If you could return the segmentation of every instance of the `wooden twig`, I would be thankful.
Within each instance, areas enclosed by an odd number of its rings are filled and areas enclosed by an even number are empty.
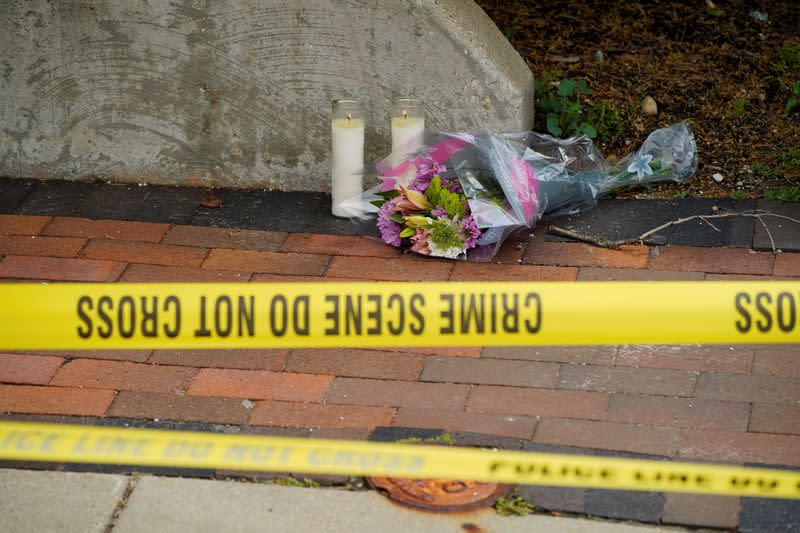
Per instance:
[[[596,245],[605,248],[617,248],[622,245],[638,243],[643,244],[647,239],[660,232],[671,227],[695,220],[700,220],[708,224],[718,232],[722,231],[707,220],[737,217],[755,218],[764,228],[770,240],[773,253],[777,253],[777,249],[771,232],[762,218],[766,216],[788,220],[800,224],[800,220],[789,216],[776,214],[761,210],[748,210],[750,211],[704,215],[694,215],[670,221],[647,231],[636,237],[618,240],[611,240],[551,225],[548,230],[549,233]]]

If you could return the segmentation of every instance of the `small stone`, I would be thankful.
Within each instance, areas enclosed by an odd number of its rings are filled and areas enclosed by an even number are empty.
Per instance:
[[[253,408],[256,404],[254,402],[248,399],[244,399],[246,400],[242,400],[241,405],[248,410]]]
[[[603,51],[601,50],[597,50],[595,56],[597,61],[601,62],[604,61],[605,57]]]
[[[643,115],[654,116],[658,114],[658,107],[655,99],[650,96],[647,96],[643,99],[641,108]]]
[[[743,182],[741,181],[737,181],[735,185],[738,187],[741,187],[743,184]]]
[[[719,173],[714,173],[712,176],[715,181],[718,182],[718,183],[723,181],[724,177]]]

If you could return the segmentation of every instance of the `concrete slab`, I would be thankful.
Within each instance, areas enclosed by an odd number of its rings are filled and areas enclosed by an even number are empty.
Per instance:
[[[104,532],[118,503],[122,499],[127,483],[127,477],[85,473],[81,474],[73,473],[0,469],[0,529],[6,533],[52,532],[57,533],[72,532]]]
[[[800,250],[800,223],[783,218],[764,216],[763,221],[769,229],[777,249],[795,252]],[[772,201],[761,201],[757,204],[759,210],[800,220],[800,203],[794,202],[783,203]],[[769,235],[762,225],[756,221],[753,243],[753,248],[757,250],[771,250],[772,246]]]
[[[366,160],[382,158],[390,149],[390,110],[393,98],[411,96],[425,100],[428,128],[458,131],[483,127],[499,131],[526,131],[533,123],[533,76],[528,66],[486,14],[471,0],[374,0],[366,3],[343,0],[226,0],[211,3],[145,2],[133,6],[126,0],[59,2],[35,0],[0,2],[0,48],[6,52],[0,66],[4,78],[0,91],[0,176],[81,179],[96,177],[118,181],[323,191],[329,189],[330,100],[349,97],[364,100],[366,111]]]
[[[340,490],[298,488],[233,482],[159,478],[141,478],[114,527],[114,533],[125,533],[152,530],[163,532],[276,531],[305,533],[309,531],[375,531],[404,533],[411,531],[501,531],[510,533],[536,531],[549,531],[579,533],[652,533],[660,531],[683,531],[677,529],[583,519],[534,515],[523,517],[501,517],[491,510],[457,514],[438,514],[418,512],[394,505],[375,492],[352,492]]]

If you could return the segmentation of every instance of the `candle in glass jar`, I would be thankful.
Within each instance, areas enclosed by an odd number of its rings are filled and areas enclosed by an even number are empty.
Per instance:
[[[391,123],[392,141],[392,152],[397,160],[394,164],[399,164],[404,158],[420,150],[423,145],[423,136],[425,128],[424,107],[421,100],[409,98],[402,98],[395,101],[393,106]]]
[[[346,209],[342,206],[343,202],[363,192],[364,143],[365,125],[363,108],[360,102],[352,100],[338,100],[333,102],[333,113],[331,129],[332,135],[332,171],[331,175],[332,203],[332,215],[340,217],[351,217],[358,214],[351,206]]]

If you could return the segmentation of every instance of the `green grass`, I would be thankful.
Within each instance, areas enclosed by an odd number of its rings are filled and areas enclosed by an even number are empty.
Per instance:
[[[597,132],[597,138],[604,141],[623,134],[625,130],[623,121],[620,116],[619,112],[612,102],[601,102],[589,107],[587,113],[587,122],[593,125]]]
[[[509,515],[524,516],[530,514],[535,509],[534,505],[528,502],[517,495],[513,495],[507,498],[501,496],[495,503],[494,508],[497,513],[503,516],[511,516]]]
[[[688,191],[678,191],[673,194],[673,198],[678,199],[683,199],[688,197]]]
[[[445,444],[453,444],[454,442],[451,433],[446,432],[442,434],[435,437],[428,438],[424,438],[412,437],[395,441],[396,443],[405,444],[422,443]]]
[[[765,163],[760,161],[758,161],[752,164],[752,169],[755,174],[765,179],[775,179],[780,178],[780,174],[777,170]]]
[[[746,107],[749,102],[746,97],[740,97],[734,101],[732,107],[731,112],[731,116],[735,118],[739,118],[743,117],[746,113]]]
[[[301,487],[320,487],[319,483],[313,480],[307,478],[303,478],[302,480],[289,476],[279,478],[271,481],[272,484],[284,486]]]
[[[800,148],[792,147],[778,157],[778,163],[781,170],[788,172],[800,168]]]
[[[736,189],[732,194],[732,198],[735,200],[743,200],[747,199],[747,194],[744,190],[740,189]]]
[[[775,48],[775,61],[772,65],[772,69],[777,72],[783,73],[800,69],[800,45],[784,45]]]
[[[783,187],[767,191],[766,190],[765,197],[768,200],[783,202],[800,202],[800,187],[794,186],[792,187]]]

